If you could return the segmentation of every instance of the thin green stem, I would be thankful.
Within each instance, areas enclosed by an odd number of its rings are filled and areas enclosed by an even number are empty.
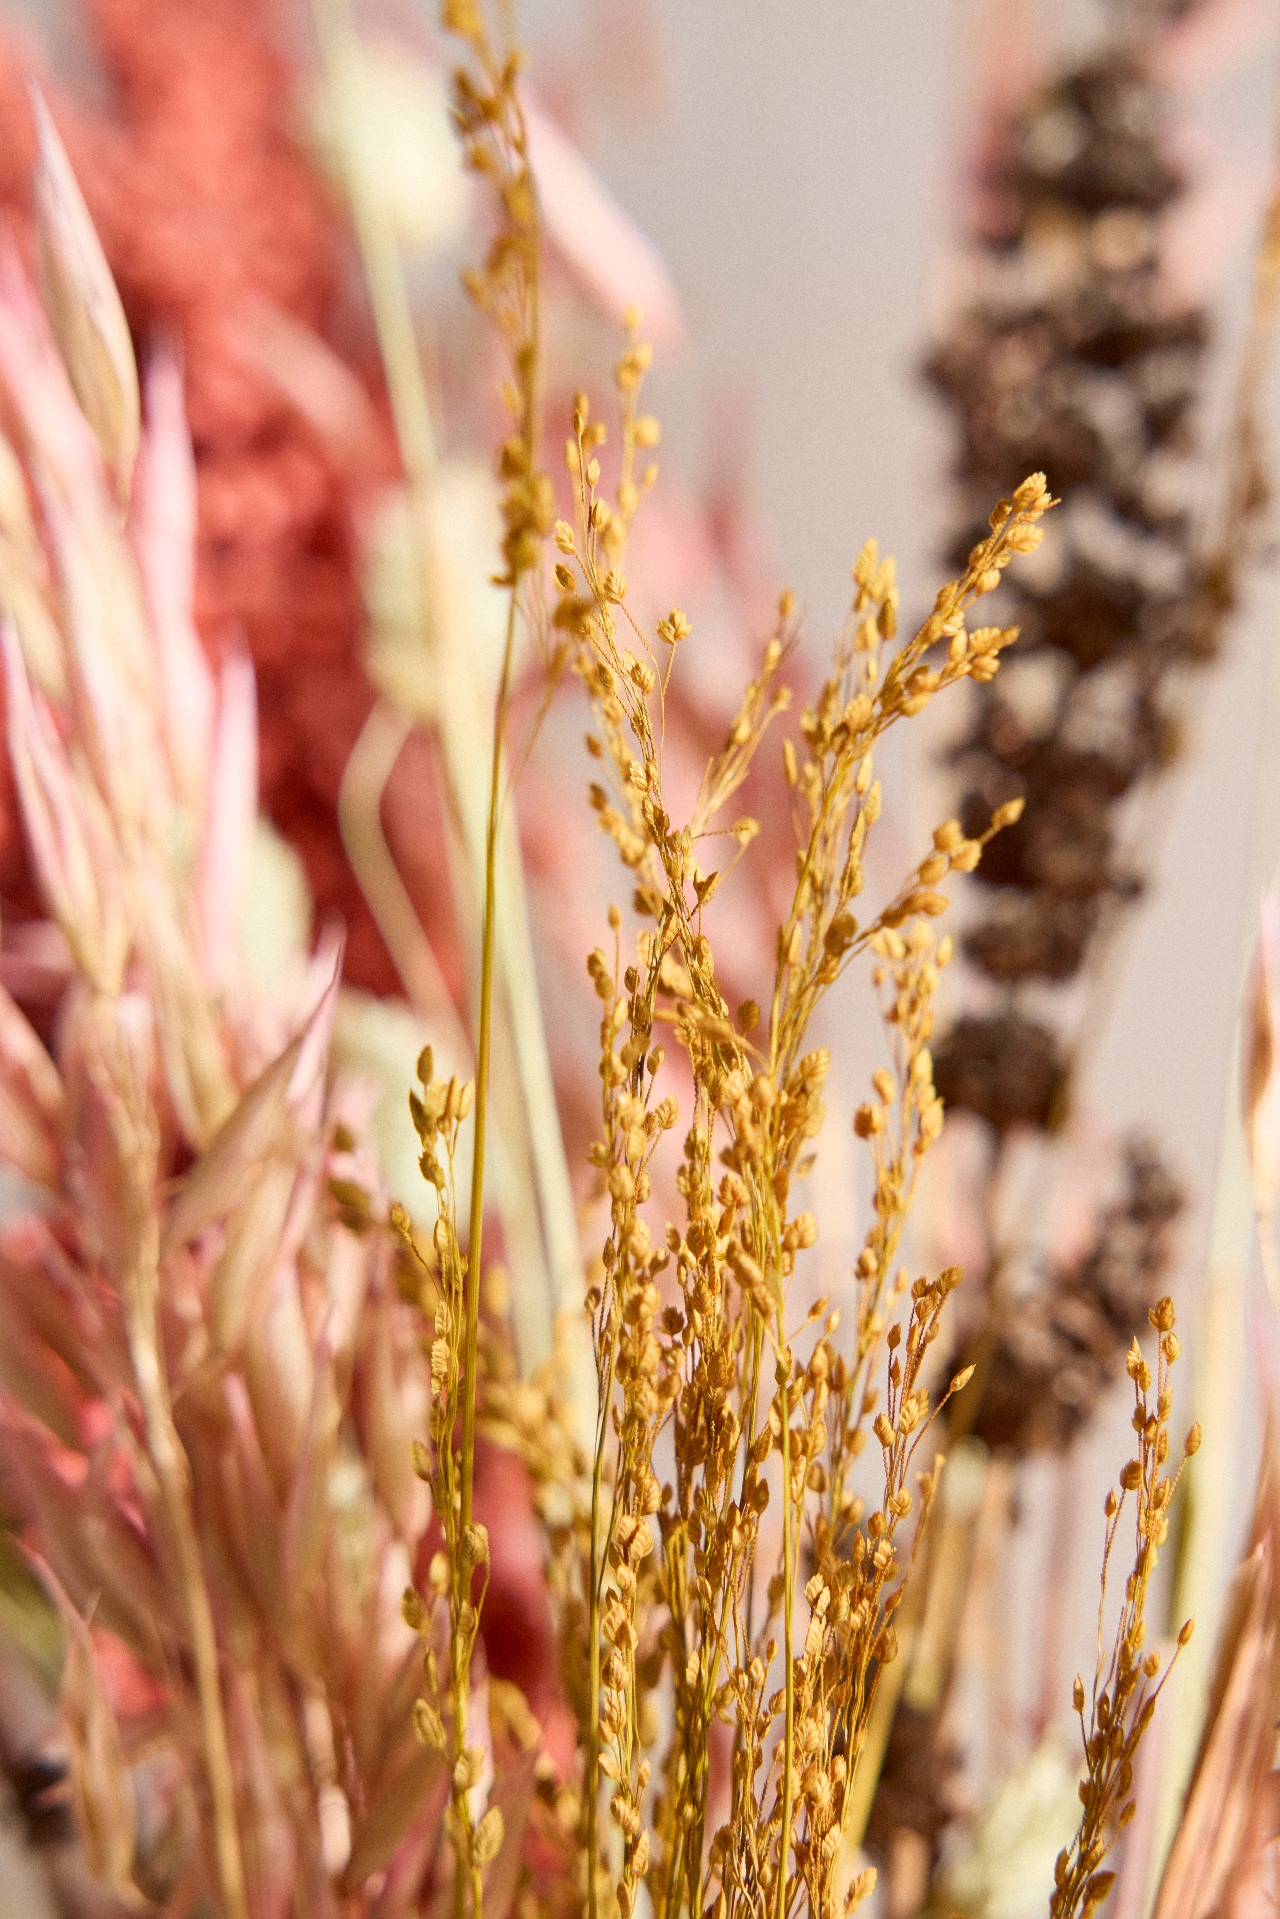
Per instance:
[[[465,1325],[461,1375],[462,1419],[459,1543],[464,1569],[472,1566],[465,1547],[473,1511],[479,1325],[485,1161],[487,1131],[495,937],[497,844],[500,816],[502,763],[517,610],[518,583],[512,582],[502,672],[495,711],[485,863],[485,889],[477,1043],[470,1210],[465,1287]],[[459,1671],[455,1682],[456,1752],[460,1756],[466,1751],[469,1674]],[[454,1910],[457,1919],[464,1913],[467,1866],[460,1846],[455,1867]],[[472,1869],[473,1919],[481,1919],[481,1885],[478,1872]],[[471,1603],[469,1571],[466,1590],[458,1591],[459,1612]],[[455,1643],[459,1637],[459,1621],[455,1620]]]
[[[464,1534],[472,1519],[477,1369],[485,1163],[489,1095],[496,910],[496,877],[503,752],[516,624],[518,587],[513,583],[510,596],[501,678],[495,712],[485,862],[485,887],[477,1042],[472,1169],[466,1287],[466,1322],[463,1359],[463,1404],[461,1522]]]

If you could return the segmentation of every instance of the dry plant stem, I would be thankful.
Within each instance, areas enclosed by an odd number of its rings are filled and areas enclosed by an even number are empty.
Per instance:
[[[462,1448],[461,1523],[464,1533],[472,1521],[478,1340],[489,1075],[491,1043],[496,903],[497,842],[500,820],[502,764],[517,609],[518,586],[512,584],[501,679],[495,714],[485,864],[485,892],[483,917],[467,1281]]]
[[[173,1420],[159,1337],[159,1228],[154,1206],[154,1149],[147,1117],[128,1110],[132,1064],[124,1056],[119,1036],[107,1030],[111,1009],[99,1009],[104,1082],[121,1170],[129,1191],[130,1249],[122,1289],[130,1354],[144,1416],[148,1454],[157,1476],[178,1559],[191,1632],[219,1879],[229,1919],[249,1919],[236,1815],[234,1781],[222,1700],[215,1627],[192,1514],[190,1468]]]
[[[1057,1856],[1050,1919],[1087,1919],[1109,1894],[1116,1874],[1103,1866],[1118,1834],[1134,1815],[1133,1762],[1177,1656],[1193,1635],[1190,1619],[1181,1628],[1172,1660],[1161,1675],[1159,1653],[1144,1651],[1148,1586],[1168,1531],[1168,1514],[1185,1460],[1199,1448],[1200,1428],[1194,1424],[1187,1437],[1182,1460],[1173,1474],[1161,1473],[1169,1454],[1170,1371],[1180,1352],[1172,1301],[1164,1297],[1148,1316],[1159,1339],[1154,1398],[1152,1375],[1135,1338],[1126,1364],[1135,1392],[1134,1426],[1139,1452],[1120,1472],[1120,1494],[1108,1492],[1105,1509],[1107,1522],[1099,1603],[1098,1648],[1088,1721],[1085,1717],[1086,1692],[1081,1678],[1075,1680],[1074,1705],[1080,1721],[1087,1773],[1079,1788],[1083,1811],[1075,1839]],[[1136,1494],[1135,1552],[1111,1652],[1104,1654],[1103,1625],[1107,1573],[1128,1495]]]
[[[469,1224],[462,1373],[462,1421],[459,1537],[465,1542],[472,1526],[485,1162],[491,1044],[496,903],[496,855],[501,795],[501,776],[518,587],[512,583],[502,673],[494,723],[485,870]],[[479,1863],[458,1845],[454,1889],[454,1919],[464,1919],[466,1882],[470,1878],[474,1919],[482,1919],[482,1877]],[[466,1752],[470,1680],[468,1663],[454,1658],[455,1763]],[[464,1558],[461,1584],[455,1575],[455,1631],[458,1611],[472,1605],[472,1566]],[[465,1805],[465,1787],[459,1796]]]
[[[463,70],[456,75],[457,123],[468,161],[495,181],[504,222],[483,272],[464,276],[473,298],[496,321],[508,349],[513,379],[507,395],[516,428],[504,448],[503,473],[509,484],[502,507],[507,530],[503,546],[509,602],[501,677],[494,714],[484,859],[484,887],[470,1217],[465,1282],[465,1318],[460,1377],[462,1431],[459,1470],[459,1523],[450,1575],[454,1722],[455,1916],[462,1919],[469,1874],[474,1919],[480,1919],[482,1896],[481,1828],[472,1829],[467,1795],[471,1784],[467,1728],[470,1653],[481,1600],[472,1600],[473,1499],[485,1161],[492,1034],[498,848],[507,711],[522,579],[539,561],[542,537],[550,528],[555,506],[550,486],[537,472],[539,337],[537,205],[528,163],[524,122],[515,89],[516,62],[496,58],[478,6],[445,8],[445,25],[460,32],[479,73],[479,85]]]
[[[374,194],[369,193],[357,153],[344,154],[347,190],[391,401],[393,421],[404,469],[419,508],[438,461],[435,434],[418,356],[418,348],[402,268],[390,220]],[[353,122],[355,89],[361,52],[350,0],[313,0],[313,9],[328,87],[335,107],[340,136]]]
[[[520,1091],[518,1103],[535,1185],[551,1294],[545,1331],[525,1312],[525,1346],[547,1345],[558,1299],[577,1278],[576,1225],[536,988],[524,976],[519,947],[529,947],[519,857],[507,846],[504,931],[491,966],[506,991]],[[431,491],[438,464],[437,442],[402,265],[392,227],[376,195],[369,193],[356,152],[347,152],[345,170],[353,218],[391,404],[394,427],[419,534],[417,545],[419,605],[430,606],[439,592],[428,547]],[[354,869],[411,997],[416,983],[425,991],[437,985],[438,968],[383,839],[376,794],[343,831]],[[452,803],[472,868],[467,882],[471,896],[487,891],[487,817],[482,804],[469,805],[472,762],[482,721],[472,714],[464,696],[443,703],[438,719]],[[349,124],[361,47],[349,0],[314,0],[318,36],[340,133]],[[446,989],[443,1005],[450,1027],[458,1020]]]
[[[382,829],[381,801],[389,777],[413,728],[413,721],[381,698],[372,705],[344,770],[338,796],[338,820],[343,846],[412,1005],[431,1026],[447,1035],[450,1051],[461,1060],[469,1055],[470,1043],[457,1016],[447,982],[401,878]]]

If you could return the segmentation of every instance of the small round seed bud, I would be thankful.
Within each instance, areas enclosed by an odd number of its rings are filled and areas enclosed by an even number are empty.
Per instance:
[[[1024,808],[1024,800],[1019,797],[1006,802],[995,810],[992,816],[991,831],[999,831],[1016,823],[1022,815]]]

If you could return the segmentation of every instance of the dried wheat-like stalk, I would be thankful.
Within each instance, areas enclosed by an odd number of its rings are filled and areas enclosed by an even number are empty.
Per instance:
[[[453,1786],[448,1828],[456,1859],[454,1910],[461,1919],[469,1886],[473,1912],[482,1910],[484,1867],[496,1857],[503,1840],[503,1817],[498,1805],[476,1816],[486,1747],[468,1738],[472,1661],[489,1556],[486,1529],[473,1518],[486,1149],[493,1010],[499,836],[508,705],[522,583],[537,565],[554,517],[554,490],[538,468],[539,299],[536,202],[516,81],[520,63],[496,56],[480,10],[465,0],[450,0],[444,22],[469,45],[473,65],[455,75],[455,116],[468,166],[491,181],[503,216],[483,269],[463,276],[473,299],[498,327],[509,357],[511,377],[503,392],[512,426],[501,452],[504,584],[509,594],[506,637],[493,726],[484,864],[484,891],[475,1081],[465,1087],[434,1081],[429,1049],[418,1064],[423,1096],[411,1098],[411,1112],[423,1146],[421,1167],[440,1201],[435,1237],[439,1287],[432,1358],[432,1445],[421,1466],[431,1480],[446,1543],[433,1568],[433,1589],[447,1609],[448,1683],[442,1694],[434,1649],[428,1646],[427,1683],[447,1704],[452,1725],[448,1734],[436,1702],[422,1701],[418,1726],[427,1743],[449,1752]],[[465,1254],[459,1229],[454,1171],[459,1125],[474,1104],[469,1219]],[[405,1616],[431,1634],[434,1616],[410,1593]],[[405,1214],[395,1216],[407,1246],[416,1252]]]
[[[1134,1339],[1126,1364],[1136,1397],[1132,1424],[1138,1439],[1137,1455],[1122,1468],[1119,1494],[1109,1490],[1105,1501],[1106,1527],[1099,1612],[1098,1655],[1086,1719],[1086,1692],[1082,1678],[1075,1680],[1073,1703],[1080,1720],[1086,1769],[1079,1791],[1084,1810],[1073,1842],[1058,1855],[1050,1919],[1087,1919],[1109,1894],[1116,1874],[1103,1865],[1117,1836],[1135,1813],[1132,1791],[1134,1761],[1178,1652],[1191,1640],[1193,1622],[1188,1619],[1179,1632],[1173,1658],[1162,1674],[1159,1651],[1145,1651],[1147,1590],[1168,1531],[1169,1511],[1185,1459],[1199,1450],[1200,1428],[1192,1425],[1176,1472],[1163,1471],[1169,1455],[1170,1373],[1179,1353],[1173,1302],[1165,1296],[1150,1312],[1149,1321],[1159,1338],[1154,1398],[1151,1369]],[[1104,1656],[1102,1619],[1108,1569],[1128,1496],[1136,1496],[1134,1558],[1110,1654]]]

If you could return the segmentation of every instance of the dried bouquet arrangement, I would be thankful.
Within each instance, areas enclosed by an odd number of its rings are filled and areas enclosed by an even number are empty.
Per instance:
[[[861,1854],[868,1729],[928,1547],[952,1412],[974,1370],[945,1364],[956,1271],[912,1277],[902,1242],[922,1163],[943,1127],[931,1053],[948,875],[969,873],[1023,812],[1013,797],[974,830],[949,818],[887,901],[863,904],[866,845],[881,810],[875,760],[885,733],[958,684],[990,684],[1018,630],[969,622],[1013,562],[1036,552],[1053,498],[1035,471],[1008,487],[919,630],[900,640],[895,568],[867,543],[828,677],[775,757],[795,861],[765,1005],[725,997],[715,895],[740,883],[760,828],[732,811],[785,712],[796,619],[785,595],[750,682],[683,813],[668,779],[666,721],[694,635],[678,606],[648,626],[625,577],[633,526],[656,479],[657,422],[639,404],[650,352],[629,316],[610,424],[576,396],[560,488],[542,462],[545,340],[538,190],[515,52],[496,43],[478,0],[447,0],[444,23],[462,45],[453,109],[468,166],[492,195],[494,241],[467,285],[504,351],[500,582],[507,616],[485,771],[473,1080],[442,1071],[424,1048],[409,1101],[431,1203],[388,1192],[370,1141],[368,1092],[326,1067],[341,952],[330,940],[277,1000],[249,979],[235,932],[256,800],[253,672],[233,654],[213,678],[192,628],[192,462],[175,365],[155,353],[140,387],[120,301],[57,133],[37,98],[40,305],[11,255],[0,278],[0,377],[6,397],[3,602],[10,760],[41,907],[65,941],[71,979],[43,1037],[6,992],[0,1002],[8,1202],[0,1234],[5,1493],[63,1634],[55,1760],[65,1760],[77,1842],[52,1863],[53,1910],[273,1915],[520,1914],[847,1913],[872,1896],[877,1875]],[[600,1107],[582,1294],[540,1371],[513,1337],[509,1306],[522,1274],[485,1261],[502,990],[503,820],[528,743],[513,735],[516,649],[536,658],[548,699],[571,677],[590,708],[591,807],[625,874],[586,968],[598,1002]],[[1134,1761],[1176,1652],[1148,1642],[1147,1600],[1186,1446],[1171,1452],[1174,1311],[1162,1298],[1127,1351],[1136,1447],[1106,1505],[1102,1568],[1127,1562],[1121,1606],[1100,1609],[1097,1671],[1074,1689],[1085,1757],[1080,1825],[1054,1870],[1054,1919],[1095,1911],[1115,1880],[1107,1855],[1135,1810]],[[802,1304],[803,1262],[820,1229],[802,1194],[823,1124],[828,1055],[806,1037],[824,995],[860,964],[881,1004],[887,1053],[852,1121],[874,1176],[868,1230],[843,1296]],[[551,1694],[490,1671],[482,1634],[496,1545],[476,1497],[481,1445],[514,1454],[532,1482],[554,1652]]]

